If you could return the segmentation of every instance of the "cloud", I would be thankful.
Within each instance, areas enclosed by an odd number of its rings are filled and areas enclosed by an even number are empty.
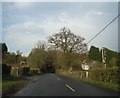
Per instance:
[[[23,23],[18,23],[10,25],[6,28],[5,27],[3,37],[5,41],[10,42],[12,42],[9,44],[14,44],[14,46],[16,49],[20,49],[24,51],[24,49],[28,49],[28,47],[30,51],[33,47],[34,47],[38,40],[47,40],[47,37],[53,34],[54,33],[60,32],[59,31],[59,29],[65,26],[66,27],[70,28],[70,29],[78,35],[80,35],[84,37],[87,34],[84,32],[87,32],[92,29],[93,29],[93,25],[89,25],[89,23],[81,18],[77,17],[69,17],[68,13],[66,12],[62,12],[57,19],[54,17],[50,17],[45,20],[46,21],[41,22],[31,21],[27,21]]]
[[[61,13],[57,16],[59,16],[56,21],[54,18],[54,17],[46,19],[46,20],[43,25],[42,23],[43,28],[47,34],[52,35],[50,34],[58,32],[60,28],[64,26],[69,28],[73,31],[72,32],[85,38],[85,42],[87,42],[92,38],[102,29],[103,29],[104,26],[106,26],[106,24],[110,22],[109,19],[109,18],[103,21],[104,17],[104,14],[101,19],[101,17],[97,17],[97,12],[100,16],[101,14],[102,16],[103,12],[98,12],[100,11],[91,10],[93,11],[89,11],[82,16],[83,17],[79,16],[72,16],[68,14],[70,13],[64,12]],[[107,47],[111,49],[117,50],[118,49],[117,47],[118,39],[116,38],[118,33],[117,30],[117,24],[115,21],[112,25],[111,23],[111,27],[109,27],[105,30],[98,36],[89,44],[89,48],[92,44],[93,45],[97,46],[101,48],[104,46]],[[117,40],[112,40],[115,39]],[[113,33],[114,32],[116,33]]]
[[[13,2],[13,3],[15,7],[22,6],[27,6],[31,4],[32,3],[22,2],[18,2],[20,1],[16,2]]]
[[[97,12],[97,15],[102,15],[104,13],[101,12]]]
[[[4,39],[3,40],[8,43],[11,42],[9,43],[14,45],[12,46],[16,49],[19,49],[23,51],[26,49],[28,50],[29,48],[29,51],[34,47],[36,42],[41,39],[43,38],[44,40],[44,31],[40,26],[39,24],[31,22],[26,22],[22,24],[15,24],[11,25],[5,29],[4,29],[3,33],[4,31],[3,37]]]
[[[113,19],[113,15],[108,14],[108,12],[98,8],[99,9],[94,9],[97,7],[91,8],[90,3],[89,5],[88,3],[89,7],[86,5],[89,8],[83,7],[85,9],[81,10],[81,8],[75,6],[77,5],[73,3],[74,6],[67,6],[66,8],[66,3],[64,3],[64,7],[62,3],[61,3],[57,5],[53,3],[44,3],[44,5],[43,7],[43,3],[41,3],[35,6],[30,4],[31,3],[14,3],[14,6],[12,4],[8,9],[6,4],[6,6],[4,6],[4,14],[7,10],[8,13],[4,15],[5,17],[5,18],[3,28],[3,40],[7,43],[9,43],[10,48],[14,48],[10,51],[17,49],[21,50],[23,53],[24,51],[27,53],[31,51],[31,50],[39,40],[47,40],[47,37],[55,33],[59,32],[60,28],[64,27],[64,26],[69,28],[73,31],[72,32],[85,38],[85,42],[87,42],[95,35],[109,22],[110,18]],[[109,36],[113,33],[111,32],[116,32],[116,31],[112,29],[115,27],[111,27],[112,31],[104,32],[103,36],[102,34],[97,37],[94,41],[92,41],[90,45],[98,45],[98,47],[101,46],[106,46],[107,39],[107,37],[112,38],[109,40],[113,41],[112,45],[111,46],[113,46],[115,42],[116,41],[110,40],[114,37],[112,36]],[[11,6],[15,8],[14,9],[13,11],[11,8]],[[114,34],[114,36],[115,39],[116,35],[116,34]],[[108,46],[110,46],[110,45],[111,44],[107,45]],[[10,17],[7,17],[5,16],[9,16]],[[56,5],[56,10],[55,8]],[[12,22],[7,22],[10,21]],[[6,25],[7,23],[7,27]]]
[[[103,12],[95,10],[91,10],[87,12],[86,15],[88,17],[98,17],[95,15],[103,15]]]
[[[12,42],[10,43],[15,45],[14,47],[18,48],[18,49],[23,47],[24,48],[32,48],[38,40],[47,40],[47,37],[53,34],[54,33],[60,32],[59,31],[59,29],[65,26],[66,27],[70,28],[72,31],[78,35],[80,35],[84,37],[87,35],[89,35],[88,32],[92,30],[94,27],[94,25],[88,25],[90,24],[89,21],[86,20],[82,18],[76,17],[69,17],[68,13],[67,12],[64,12],[60,13],[58,18],[56,20],[55,17],[50,17],[48,18],[44,21],[40,23],[36,22],[26,22],[18,24],[14,24],[7,27],[4,31],[5,32],[4,36],[4,40],[8,41],[6,42]]]
[[[94,28],[94,23],[93,25],[91,21],[87,21],[90,19],[88,19],[84,16],[82,17],[78,16],[72,17],[66,12],[63,12],[59,14],[57,19],[53,18],[55,17],[46,19],[46,22],[45,20],[43,25],[42,23],[42,26],[46,32],[46,33],[49,32],[60,31],[57,29],[61,29],[60,28],[65,26],[66,27],[67,27],[79,34],[80,32],[83,33],[81,32],[86,32]]]
[[[35,5],[33,4],[35,3],[29,2],[19,2],[22,0],[15,2],[13,4],[14,7],[22,9],[29,8]]]

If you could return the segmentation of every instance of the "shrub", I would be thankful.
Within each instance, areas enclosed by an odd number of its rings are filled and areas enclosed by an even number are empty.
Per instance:
[[[119,69],[115,67],[116,68],[110,68],[102,69],[98,69],[90,70],[89,73],[89,78],[94,80],[106,82],[118,83],[119,77],[120,77],[119,73]]]
[[[2,64],[2,75],[10,75],[11,73],[11,66],[9,66],[6,64]]]
[[[17,70],[16,69],[12,69],[11,72],[12,70],[11,75],[16,76],[17,76]]]
[[[30,75],[38,75],[38,70],[36,69],[30,69]]]
[[[21,74],[27,76],[29,75],[30,68],[28,67],[23,67],[21,70]]]

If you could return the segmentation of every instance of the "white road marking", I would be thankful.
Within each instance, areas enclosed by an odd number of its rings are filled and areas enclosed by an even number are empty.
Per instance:
[[[61,79],[57,77],[58,81],[59,80]]]
[[[66,83],[66,87],[67,87],[74,92],[76,91],[68,85]]]

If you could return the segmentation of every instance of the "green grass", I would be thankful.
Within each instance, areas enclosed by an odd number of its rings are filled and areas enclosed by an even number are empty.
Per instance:
[[[115,91],[118,91],[118,87],[120,87],[120,84],[118,83],[114,83],[102,82],[98,81],[85,78],[80,78],[80,76],[76,75],[77,76],[73,75],[72,75],[57,73],[60,75],[72,78],[72,79],[76,79],[90,84],[93,85],[103,88]]]
[[[17,81],[12,80],[14,81],[3,81],[2,84],[3,89],[6,88],[13,87],[19,84],[21,81],[17,80]]]
[[[2,92],[3,96],[6,95],[11,94],[15,92],[19,89],[23,82],[23,79],[9,75],[4,75],[2,79],[3,79],[2,82]]]
[[[104,88],[109,89],[114,91],[118,91],[118,87],[120,87],[120,84],[116,83],[114,83],[102,82],[94,80],[86,79],[80,79],[80,80],[90,84],[98,86]]]

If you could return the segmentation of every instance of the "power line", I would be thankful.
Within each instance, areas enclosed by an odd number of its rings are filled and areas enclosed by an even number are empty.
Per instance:
[[[88,44],[89,43],[94,39],[101,33],[103,32],[101,31],[103,31],[111,24],[117,19],[120,15],[119,15],[116,17],[110,22],[101,30],[91,39],[85,44]]]

